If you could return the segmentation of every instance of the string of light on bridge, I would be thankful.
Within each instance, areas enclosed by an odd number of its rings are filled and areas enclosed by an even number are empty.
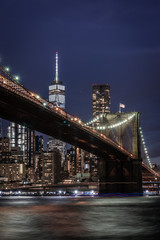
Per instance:
[[[131,157],[134,157],[134,155],[130,153],[121,146],[117,144],[113,141],[97,131],[90,126],[88,126],[77,117],[73,117],[75,116],[69,114],[62,109],[53,105],[53,104],[44,99],[39,95],[27,89],[22,85],[19,82],[15,81],[15,78],[11,76],[11,75],[7,73],[9,77],[9,79],[3,78],[1,79],[3,84],[8,88],[16,90],[19,94],[23,94],[23,96],[28,98],[31,99],[42,106],[51,110],[55,110],[58,114],[63,115],[68,121],[68,119],[83,127],[88,131],[92,132],[92,133],[96,134],[97,137],[99,137],[113,145],[120,150],[127,154]],[[103,114],[102,114],[98,117],[103,117]],[[2,68],[5,72],[4,68]],[[70,126],[70,124],[67,125]],[[66,122],[65,120],[64,123]]]
[[[97,126],[96,129],[101,130],[103,130],[107,128],[110,129],[118,127],[126,123],[132,119],[135,115],[135,113],[131,115],[127,118],[114,124],[107,126]],[[95,118],[91,121],[85,124],[86,126],[87,124],[87,126],[92,124],[93,123],[97,121],[105,115],[101,114],[99,116]]]
[[[17,75],[13,76],[10,77],[14,77],[12,78],[16,81],[19,81],[20,79],[21,78]],[[10,75],[9,72],[10,72],[10,68],[8,66],[4,68],[5,70],[8,74],[9,75]]]
[[[152,168],[152,164],[150,160],[150,157],[149,157],[147,148],[145,142],[143,134],[142,129],[143,128],[139,127],[140,132],[141,140],[144,150],[148,163],[151,168]]]
[[[121,121],[111,125],[107,126],[97,126],[96,128],[97,130],[112,129],[120,126],[126,123],[132,119],[135,115],[135,113],[131,115],[127,118]],[[139,128],[140,132],[141,139],[143,146],[146,157],[147,160],[150,167],[152,168],[152,165],[148,152],[145,142],[143,134],[141,127]],[[101,114],[99,115],[91,121],[85,124],[87,126],[92,124],[96,122],[101,118],[105,116],[102,114]]]

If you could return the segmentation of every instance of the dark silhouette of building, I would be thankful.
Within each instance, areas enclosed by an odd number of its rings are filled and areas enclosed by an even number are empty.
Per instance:
[[[43,150],[44,143],[43,136],[42,135],[38,136],[40,135],[36,135],[35,138],[35,149],[36,153],[41,153],[44,149]]]

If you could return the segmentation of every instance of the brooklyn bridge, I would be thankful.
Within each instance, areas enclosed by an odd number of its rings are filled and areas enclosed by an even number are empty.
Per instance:
[[[0,117],[12,121],[56,138],[87,151],[98,156],[99,162],[99,184],[101,193],[142,193],[142,171],[148,171],[157,178],[160,178],[159,174],[154,171],[142,161],[141,152],[141,140],[140,117],[140,113],[138,112],[106,114],[101,114],[90,122],[86,123],[62,109],[54,105],[50,102],[31,91],[19,83],[1,66],[0,69]]]

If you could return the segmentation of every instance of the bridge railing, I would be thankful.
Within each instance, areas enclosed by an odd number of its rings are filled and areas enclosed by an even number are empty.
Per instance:
[[[21,96],[36,104],[40,105],[39,106],[44,108],[49,111],[52,111],[62,117],[67,121],[69,121],[77,125],[85,131],[95,136],[101,140],[105,142],[111,144],[109,145],[113,146],[118,150],[123,153],[131,157],[131,158],[135,158],[135,156],[131,153],[130,153],[120,145],[119,145],[101,133],[97,131],[91,127],[86,125],[86,123],[85,123],[78,118],[68,113],[62,109],[56,106],[55,106],[50,102],[49,102],[45,99],[44,99],[37,94],[25,88],[25,87],[18,83],[13,80],[7,78],[2,75],[0,75],[0,82],[1,86],[2,86],[8,90]]]
[[[152,173],[154,175],[159,178],[160,178],[160,174],[155,171],[145,163],[143,162],[142,161],[142,166]]]

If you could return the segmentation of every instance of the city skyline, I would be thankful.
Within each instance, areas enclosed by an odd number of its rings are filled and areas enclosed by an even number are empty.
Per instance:
[[[54,74],[54,54],[58,49],[60,60],[60,76],[66,86],[66,110],[71,113],[78,116],[84,121],[88,121],[92,119],[92,84],[109,84],[111,87],[111,112],[118,112],[119,103],[124,103],[126,107],[125,111],[128,112],[136,110],[142,113],[141,120],[141,124],[152,163],[160,163],[159,139],[160,125],[160,115],[158,111],[160,98],[158,93],[159,87],[158,81],[160,74],[158,66],[159,64],[159,46],[158,44],[160,37],[158,30],[160,4],[156,1],[143,1],[139,2],[117,1],[100,1],[100,4],[96,1],[85,1],[77,2],[77,6],[71,1],[58,3],[54,1],[34,1],[34,4],[30,1],[2,1],[3,12],[0,17],[6,19],[4,26],[2,26],[3,37],[0,41],[0,56],[2,65],[11,67],[11,73],[20,75],[21,83],[25,86],[39,93],[42,97],[47,98],[48,93],[47,88]],[[38,8],[36,3],[39,3]]]

